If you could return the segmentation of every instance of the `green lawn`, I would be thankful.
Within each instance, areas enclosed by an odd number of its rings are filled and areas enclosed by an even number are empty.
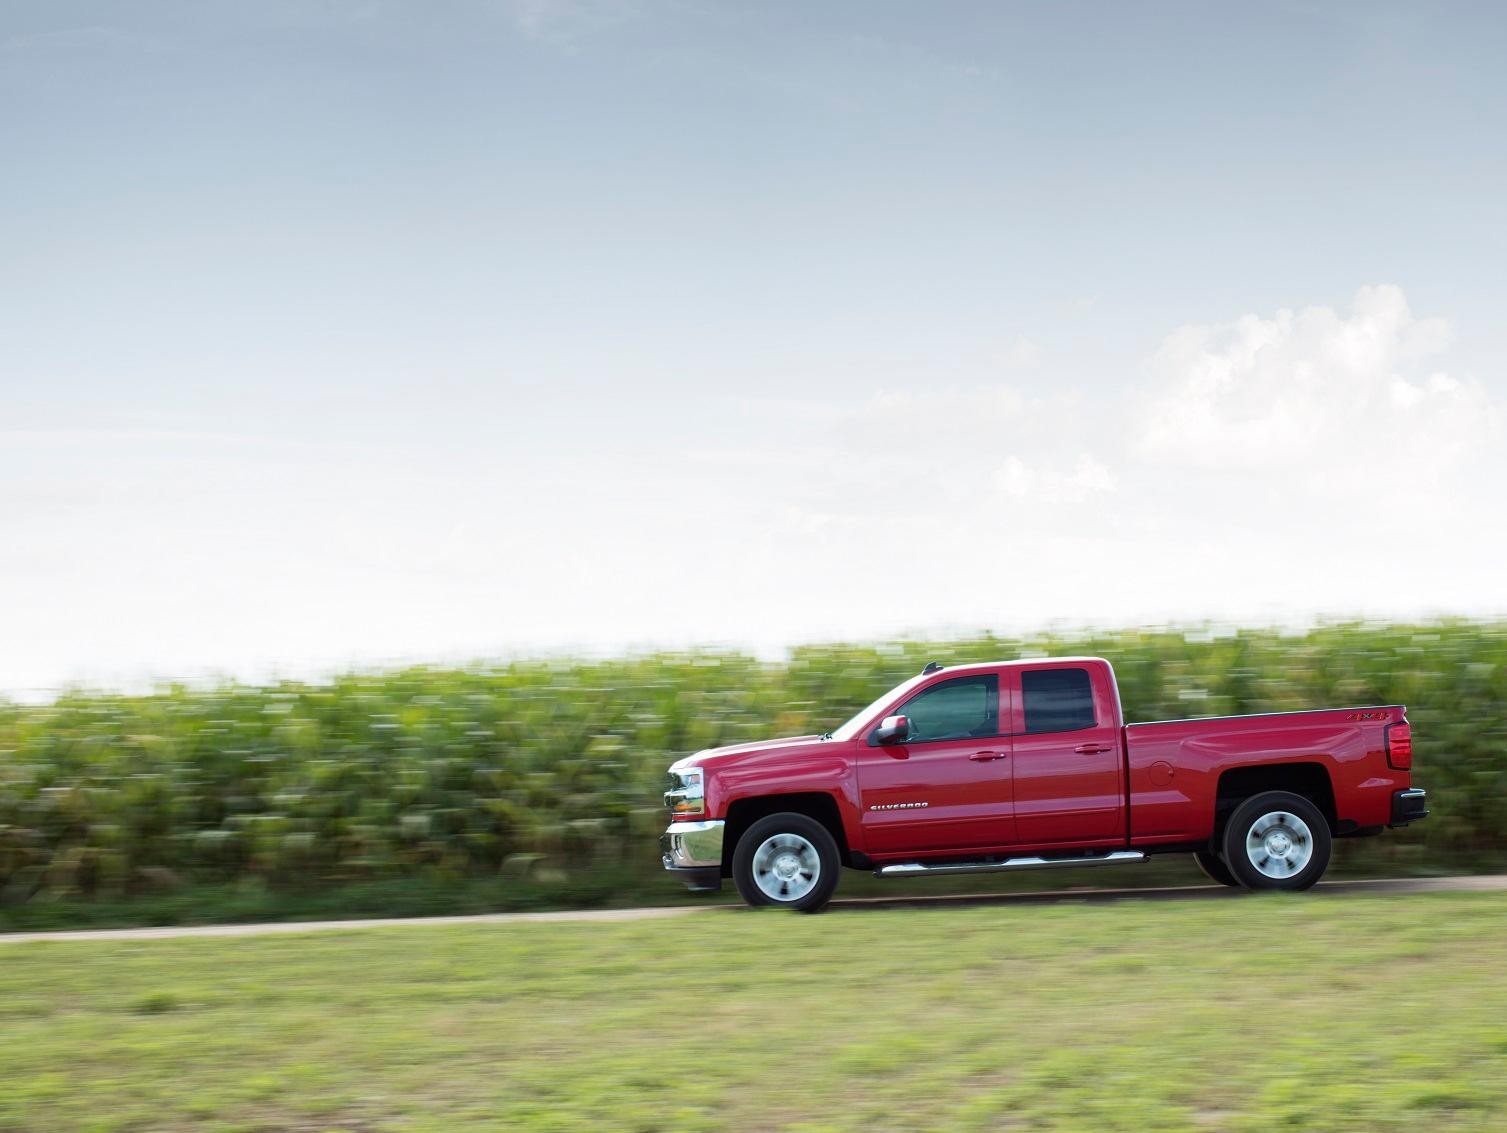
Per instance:
[[[1371,897],[1317,894],[1206,901],[834,910],[816,918],[729,908],[640,923],[418,927],[240,939],[0,945],[0,1130],[478,1130],[482,1129],[801,1130],[1019,1129],[1112,1130],[1507,1129],[1507,893]]]

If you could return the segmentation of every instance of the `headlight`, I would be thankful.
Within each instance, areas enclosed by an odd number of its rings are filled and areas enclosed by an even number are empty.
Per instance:
[[[664,801],[673,818],[690,818],[704,816],[705,806],[702,769],[694,767],[670,772],[672,788],[664,793]]]

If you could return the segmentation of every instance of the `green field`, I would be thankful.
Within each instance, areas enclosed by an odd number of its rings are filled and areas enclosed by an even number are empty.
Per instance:
[[[834,910],[817,918],[725,908],[648,922],[430,926],[234,939],[0,945],[0,1130],[468,1130],[499,1129],[772,1130],[1049,1129],[1054,1130],[1507,1129],[1507,894],[1438,894],[1380,897],[1309,894],[1197,901]]]

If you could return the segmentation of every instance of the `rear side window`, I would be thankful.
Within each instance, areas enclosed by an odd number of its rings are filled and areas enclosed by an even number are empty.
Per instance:
[[[1096,723],[1090,677],[1086,668],[1057,668],[1040,670],[1026,670],[1021,673],[1025,718],[1025,730],[1028,734],[1066,731],[1092,727]]]

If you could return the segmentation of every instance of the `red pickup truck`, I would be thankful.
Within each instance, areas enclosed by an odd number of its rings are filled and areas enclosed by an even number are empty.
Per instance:
[[[717,890],[729,876],[748,904],[817,911],[833,896],[840,867],[868,870],[885,877],[1134,862],[1155,853],[1190,852],[1214,882],[1254,889],[1302,890],[1316,883],[1329,864],[1332,837],[1366,836],[1427,817],[1425,792],[1411,784],[1411,733],[1403,705],[1394,705],[1125,724],[1113,668],[1101,658],[1068,658],[943,667],[933,663],[829,733],[704,750],[673,764],[665,800],[671,820],[661,843],[663,865],[695,891]]]

